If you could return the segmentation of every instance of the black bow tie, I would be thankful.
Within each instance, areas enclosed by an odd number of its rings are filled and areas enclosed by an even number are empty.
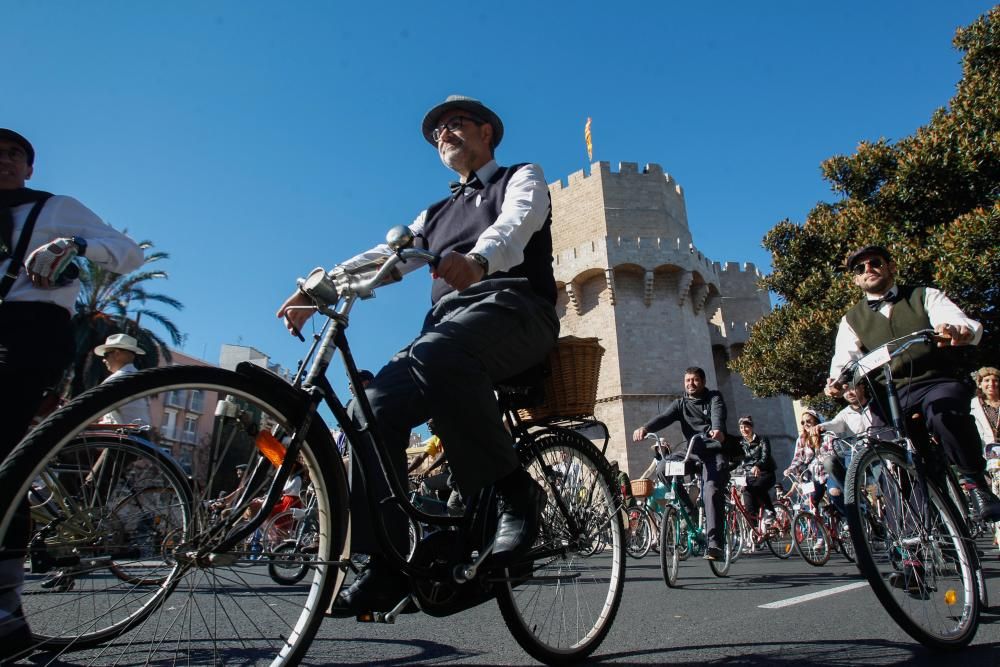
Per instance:
[[[881,298],[877,299],[869,299],[867,303],[871,310],[878,313],[883,303],[894,304],[899,300],[898,292],[888,294]]]
[[[465,188],[483,189],[484,185],[480,180],[477,175],[473,174],[467,181],[463,182],[457,181],[448,183],[454,199],[455,198],[462,194]]]

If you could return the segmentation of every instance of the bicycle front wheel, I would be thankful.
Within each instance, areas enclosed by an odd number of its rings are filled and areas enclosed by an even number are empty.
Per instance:
[[[280,665],[300,662],[343,575],[338,564],[345,539],[348,505],[344,473],[328,430],[315,417],[300,450],[299,462],[316,489],[319,530],[315,560],[299,587],[276,587],[268,576],[269,552],[252,558],[243,540],[227,550],[220,543],[258,514],[271,511],[260,500],[276,481],[279,469],[260,453],[265,450],[281,464],[284,445],[304,415],[300,395],[277,379],[260,379],[215,368],[180,366],[143,371],[105,384],[78,397],[39,426],[0,466],[0,506],[5,508],[0,530],[4,556],[22,558],[26,565],[22,608],[40,650],[58,650],[60,664],[160,663],[223,664],[244,661],[249,653]],[[116,407],[138,400],[149,400],[152,414],[172,414],[189,428],[190,437],[167,427],[147,433],[146,457],[106,436],[91,437],[89,425]],[[86,503],[88,529],[58,530],[69,523],[59,515],[51,520],[56,530],[43,536],[38,521],[27,549],[15,515],[40,479],[70,507]],[[154,463],[166,448],[190,463],[190,480],[173,479]],[[177,520],[157,511],[170,508],[170,497],[181,498],[181,526],[170,528]],[[56,575],[73,578],[70,585],[44,586]],[[145,488],[158,488],[151,503],[143,493],[129,494]],[[139,436],[123,435],[119,439],[139,441]],[[61,504],[44,503],[44,512]],[[236,466],[246,466],[240,478]]]
[[[643,558],[650,551],[652,535],[647,514],[643,507],[630,507],[625,509],[627,522],[626,531],[626,549],[629,556],[638,559]]]
[[[901,628],[920,643],[935,649],[960,649],[971,642],[977,630],[980,608],[976,574],[978,559],[974,544],[961,521],[959,513],[943,490],[932,480],[921,481],[905,450],[895,444],[880,442],[872,445],[853,460],[846,479],[846,509],[858,565],[885,609]]]
[[[817,567],[825,565],[830,559],[830,538],[825,526],[813,512],[800,511],[792,518],[792,533],[796,551],[809,564]]]
[[[767,530],[765,540],[772,554],[781,559],[789,559],[794,547],[791,528],[791,514],[783,504],[775,504],[775,518]]]
[[[519,449],[522,462],[531,474],[547,491],[547,502],[543,510],[540,534],[529,556],[534,562],[506,569],[506,578],[496,586],[498,604],[506,624],[517,641],[530,655],[547,664],[570,664],[583,659],[598,647],[611,627],[619,607],[625,583],[625,537],[609,464],[590,441],[572,431],[554,430],[541,434]],[[606,543],[605,551],[595,551],[592,546],[597,539]],[[562,477],[553,473],[557,465],[573,473]]]
[[[664,510],[661,522],[659,547],[662,573],[664,581],[668,587],[676,587],[679,568],[679,519],[675,508],[668,505]]]

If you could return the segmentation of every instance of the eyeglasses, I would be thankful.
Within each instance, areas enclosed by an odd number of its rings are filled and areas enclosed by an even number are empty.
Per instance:
[[[882,268],[885,264],[884,260],[878,257],[874,257],[869,259],[860,261],[851,267],[852,272],[856,275],[862,275],[866,269],[866,265],[872,269],[877,270]]]
[[[26,161],[27,155],[22,149],[14,147],[16,148],[4,149],[0,148],[0,157],[6,157],[13,162],[21,162]]]
[[[813,424],[814,422],[808,420],[804,420],[800,422],[800,425],[808,426]]]
[[[465,121],[469,121],[479,126],[484,124],[484,121],[468,116],[454,116],[446,122],[439,125],[432,131],[431,136],[435,142],[439,142],[442,135],[445,129],[453,133],[463,127]]]

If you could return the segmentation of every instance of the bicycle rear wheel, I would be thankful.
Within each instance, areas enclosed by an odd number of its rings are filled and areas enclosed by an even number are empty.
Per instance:
[[[268,557],[253,561],[243,545],[226,551],[214,547],[252,518],[251,500],[266,494],[279,470],[260,454],[263,447],[283,458],[282,438],[293,430],[304,412],[297,393],[286,384],[208,367],[171,367],[139,372],[88,391],[48,418],[0,465],[0,507],[5,507],[0,536],[7,548],[2,555],[16,555],[19,542],[11,522],[34,479],[66,475],[66,458],[75,456],[77,485],[85,484],[88,473],[102,457],[116,464],[103,466],[93,513],[120,519],[103,521],[87,546],[94,560],[116,555],[114,549],[134,549],[128,540],[133,519],[113,493],[151,475],[150,457],[110,457],[118,451],[105,440],[88,438],[87,426],[116,407],[144,397],[150,399],[154,415],[165,407],[185,412],[198,423],[190,486],[163,483],[164,474],[156,475],[155,486],[190,488],[189,515],[182,529],[164,533],[157,554],[142,552],[127,563],[112,559],[130,578],[140,567],[157,574],[159,585],[134,584],[65,554],[66,542],[46,543],[29,557],[23,609],[41,650],[59,650],[59,664],[184,662],[194,664],[244,662],[248,654],[271,660],[273,664],[297,664],[303,656],[344,573],[337,566],[345,539],[348,504],[343,470],[327,428],[315,417],[299,454],[305,472],[316,484],[319,525],[316,561],[299,587],[276,587],[268,575]],[[59,592],[43,588],[44,576],[32,573],[40,557],[75,566],[73,587]],[[179,450],[168,432],[151,432],[154,453],[167,446]],[[249,466],[240,487],[234,469],[237,462]],[[59,492],[68,499],[82,494],[65,483]],[[217,507],[219,493],[241,490]]]
[[[659,545],[661,568],[664,581],[668,587],[676,587],[679,565],[679,520],[676,509],[671,506],[667,506],[664,511],[660,526],[660,536]]]
[[[543,433],[518,448],[522,463],[547,491],[547,503],[543,510],[540,534],[532,550],[531,573],[526,577],[522,568],[507,568],[505,579],[496,585],[498,605],[507,626],[520,645],[533,657],[548,664],[570,664],[583,659],[600,645],[610,628],[618,611],[625,582],[625,539],[609,464],[590,441],[570,431],[554,430]],[[558,463],[575,473],[562,482],[553,471]],[[603,552],[594,552],[591,545],[603,533],[607,546]]]
[[[817,567],[825,565],[830,559],[830,537],[824,525],[814,513],[810,512],[800,511],[792,518],[792,533],[796,551],[809,564]]]
[[[775,517],[766,534],[765,540],[771,552],[780,559],[788,559],[794,547],[791,528],[791,515],[784,505],[775,503]]]
[[[723,538],[723,560],[710,560],[709,563],[710,568],[714,575],[718,577],[726,577],[728,575],[732,561],[733,547],[733,542],[729,534],[725,534]]]
[[[901,628],[920,643],[935,649],[960,649],[971,642],[977,630],[981,603],[977,586],[978,555],[958,512],[944,491],[931,479],[923,486],[906,452],[896,444],[877,442],[855,457],[848,472],[846,483],[846,504],[849,524],[859,566],[882,605]]]

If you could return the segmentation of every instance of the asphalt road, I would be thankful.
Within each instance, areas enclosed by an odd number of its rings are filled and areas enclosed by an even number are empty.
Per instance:
[[[992,609],[984,613],[974,643],[956,656],[934,655],[904,634],[887,615],[855,568],[838,554],[824,567],[815,569],[796,557],[781,562],[767,552],[744,557],[733,564],[728,578],[713,577],[706,561],[693,558],[681,564],[678,588],[668,589],[662,581],[658,557],[653,553],[641,560],[628,559],[625,597],[610,633],[587,664],[754,665],[792,665],[796,667],[828,665],[959,665],[963,667],[1000,666],[1000,563],[996,548],[981,540],[980,548],[989,552],[984,562]],[[401,616],[395,625],[357,623],[353,620],[325,619],[304,663],[314,665],[537,665],[520,647],[506,628],[494,601],[470,610],[444,619],[415,614]],[[61,658],[39,653],[19,664],[131,664],[129,655],[143,665],[142,641],[133,646],[131,632],[119,640],[133,647],[117,660],[99,649],[68,654]],[[278,595],[292,591],[263,577],[246,588],[244,604],[261,604],[261,590]],[[184,646],[173,646],[175,659],[161,664],[210,664],[211,652],[187,656]],[[250,649],[241,654],[238,665],[269,664],[265,657]],[[239,628],[242,636],[254,636],[252,625]],[[209,596],[205,596],[205,608],[211,608]]]
[[[943,657],[927,651],[897,627],[851,564],[836,554],[826,566],[815,569],[796,557],[781,562],[767,553],[745,557],[733,564],[729,578],[714,578],[706,562],[694,558],[680,565],[679,588],[667,589],[661,577],[658,559],[653,553],[641,560],[628,559],[625,597],[612,630],[589,664],[752,665],[941,665],[944,661],[964,667],[1000,666],[1000,562],[993,546],[985,563],[992,609],[983,615],[974,644],[959,654]],[[537,665],[512,639],[494,603],[488,603],[462,614],[441,619],[417,615],[402,616],[395,625],[375,625],[335,619],[326,620],[309,654],[308,664],[376,665]],[[777,608],[760,608],[764,605],[841,588],[841,592]]]

